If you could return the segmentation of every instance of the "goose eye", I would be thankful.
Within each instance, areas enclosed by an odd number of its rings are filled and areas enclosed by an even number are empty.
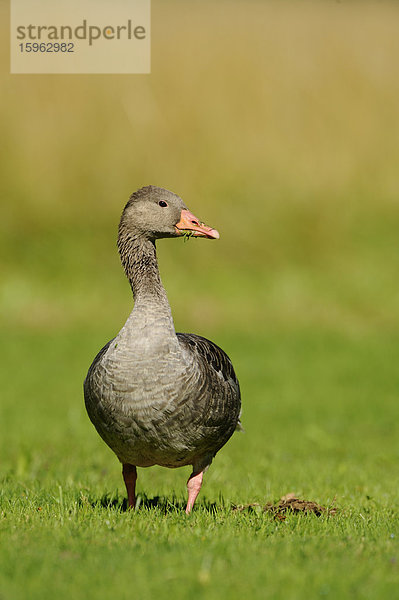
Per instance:
[[[161,200],[160,202],[159,200],[159,206],[163,207],[167,207],[168,205],[166,202]]]

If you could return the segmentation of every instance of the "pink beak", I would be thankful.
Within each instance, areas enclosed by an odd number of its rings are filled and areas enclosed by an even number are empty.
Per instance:
[[[207,226],[203,223],[188,210],[181,210],[181,218],[179,222],[175,225],[178,235],[184,235],[185,232],[193,232],[192,235],[196,237],[205,237],[209,239],[219,239],[220,236],[218,231],[212,228]]]

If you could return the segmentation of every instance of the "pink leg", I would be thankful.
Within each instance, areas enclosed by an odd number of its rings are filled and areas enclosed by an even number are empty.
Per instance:
[[[137,472],[136,467],[130,464],[123,463],[122,471],[124,480],[128,496],[128,501],[129,507],[134,508],[136,502],[135,491],[137,476]]]
[[[188,480],[187,484],[188,494],[188,501],[186,509],[186,513],[189,514],[193,506],[201,488],[203,477],[203,471],[196,474],[193,473]]]

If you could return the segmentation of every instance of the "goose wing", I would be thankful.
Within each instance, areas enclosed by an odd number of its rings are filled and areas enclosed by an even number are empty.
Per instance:
[[[187,350],[193,354],[200,369],[205,375],[209,383],[208,389],[218,391],[215,395],[219,396],[213,398],[208,410],[210,411],[209,417],[214,421],[223,421],[232,423],[236,429],[241,430],[240,416],[241,412],[241,399],[240,386],[231,361],[227,354],[218,345],[203,337],[195,334],[177,333],[179,343]]]

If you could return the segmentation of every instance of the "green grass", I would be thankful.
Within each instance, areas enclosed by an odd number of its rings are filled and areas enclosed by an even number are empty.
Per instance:
[[[1,412],[1,512],[0,589],[3,598],[46,598],[130,596],[132,591],[141,598],[173,597],[241,598],[244,594],[256,598],[371,598],[394,597],[399,583],[399,505],[396,474],[399,457],[399,425],[397,403],[399,346],[397,337],[355,339],[340,335],[301,332],[260,337],[219,335],[218,339],[234,358],[243,388],[245,434],[236,434],[216,458],[207,475],[194,513],[188,518],[184,512],[186,470],[139,469],[138,490],[142,503],[137,513],[125,511],[124,488],[118,461],[99,439],[85,414],[81,390],[84,370],[101,341],[98,333],[77,331],[60,336],[23,333],[12,337],[2,358],[6,374],[13,372],[15,379],[3,376],[2,387],[5,391]],[[282,523],[266,513],[238,513],[231,511],[231,504],[275,501],[288,491],[339,509],[335,516],[291,515]],[[20,371],[12,371],[18,363]]]

